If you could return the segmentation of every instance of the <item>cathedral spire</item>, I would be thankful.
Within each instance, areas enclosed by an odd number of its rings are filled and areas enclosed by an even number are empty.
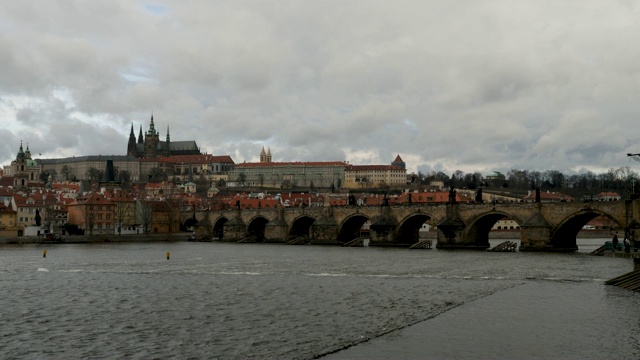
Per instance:
[[[138,143],[141,144],[143,144],[144,141],[142,129],[142,125],[141,123],[140,127],[138,139]]]
[[[136,156],[137,151],[136,146],[136,139],[132,122],[127,148],[127,155],[130,156]]]
[[[167,129],[166,142],[169,143],[170,141],[169,125],[167,125]]]
[[[151,134],[156,134],[155,126],[154,124],[153,113],[152,113],[150,121],[150,127],[148,133]]]
[[[20,160],[24,159],[24,151],[22,141],[20,143],[20,147],[16,157],[16,160]]]

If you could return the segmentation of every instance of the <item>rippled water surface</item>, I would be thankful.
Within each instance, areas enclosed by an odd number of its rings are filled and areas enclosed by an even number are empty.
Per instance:
[[[631,260],[585,255],[605,239],[579,241],[580,252],[572,254],[506,253],[428,250],[210,243],[152,243],[47,245],[47,258],[42,257],[43,245],[0,246],[0,347],[4,358],[29,359],[97,359],[116,358],[139,359],[300,359],[323,358],[347,359],[496,358],[640,358],[639,294],[603,285],[604,281],[632,270]]]

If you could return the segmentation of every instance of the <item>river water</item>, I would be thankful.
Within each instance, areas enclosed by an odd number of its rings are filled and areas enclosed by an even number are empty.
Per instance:
[[[579,239],[580,252],[569,254],[529,253],[496,253],[477,251],[416,250],[372,247],[352,248],[266,244],[193,243],[181,242],[51,245],[0,245],[0,359],[350,359],[499,359],[585,359],[640,358],[640,294],[604,285],[604,281],[633,270],[632,260],[586,255],[606,239]]]

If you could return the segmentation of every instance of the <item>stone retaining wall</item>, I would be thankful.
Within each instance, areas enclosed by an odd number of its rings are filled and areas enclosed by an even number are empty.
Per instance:
[[[63,236],[61,242],[54,242],[57,243],[90,243],[113,242],[147,242],[170,241],[186,241],[193,235],[189,232],[185,232],[183,233],[161,234],[144,234],[122,235],[105,235],[83,236]],[[0,237],[0,244],[25,244],[48,243],[53,243],[51,242],[45,242],[42,238],[36,237],[30,237],[24,236],[22,237]]]

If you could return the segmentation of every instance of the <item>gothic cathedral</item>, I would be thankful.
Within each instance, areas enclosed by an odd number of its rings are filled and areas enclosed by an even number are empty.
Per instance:
[[[137,141],[134,133],[133,124],[131,126],[131,130],[128,142],[127,151],[127,156],[134,156],[140,158],[145,158],[168,157],[178,155],[202,155],[195,141],[170,141],[169,126],[167,126],[167,130],[166,141],[160,141],[160,134],[155,128],[153,115],[151,115],[150,125],[148,131],[143,136],[141,124]]]

